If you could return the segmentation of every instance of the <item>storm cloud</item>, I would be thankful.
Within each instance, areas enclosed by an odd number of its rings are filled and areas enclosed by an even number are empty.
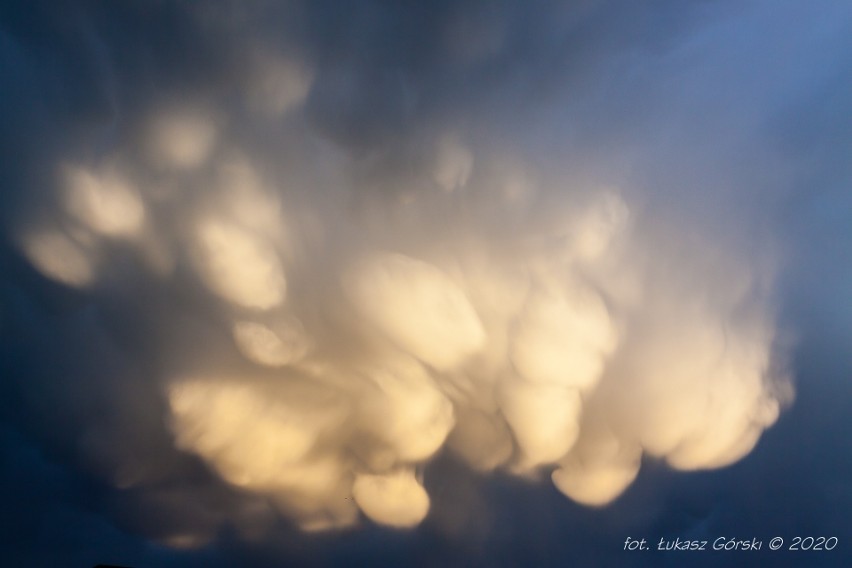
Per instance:
[[[599,519],[640,498],[648,515],[662,515],[663,501],[644,497],[652,486],[678,487],[678,473],[720,470],[746,459],[788,411],[795,413],[808,328],[825,312],[805,307],[824,285],[801,275],[843,265],[839,253],[802,246],[826,239],[818,207],[834,209],[841,242],[848,243],[850,129],[841,125],[848,111],[852,45],[846,33],[852,12],[840,2],[808,7],[796,3],[448,2],[425,3],[223,2],[7,5],[0,28],[0,65],[8,86],[0,96],[0,142],[4,163],[2,308],[4,420],[9,455],[37,451],[85,488],[63,490],[57,499],[116,531],[175,550],[145,562],[195,562],[238,555],[260,565],[282,556],[319,564],[341,560],[297,545],[304,533],[338,551],[381,537],[419,553],[414,563],[436,563],[413,539],[436,538],[448,549],[489,539],[472,527],[521,505],[511,495],[534,491],[576,515]],[[831,306],[841,287],[817,300]],[[848,272],[836,267],[834,281],[848,282]],[[374,524],[403,530],[384,534]]]

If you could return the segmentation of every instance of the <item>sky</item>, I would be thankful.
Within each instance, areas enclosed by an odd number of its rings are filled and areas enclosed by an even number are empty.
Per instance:
[[[210,1],[51,2],[37,0],[0,5],[0,490],[4,504],[3,557],[20,566],[683,566],[849,566],[852,498],[852,349],[852,4],[840,1],[606,1]],[[702,550],[672,550],[684,542]]]

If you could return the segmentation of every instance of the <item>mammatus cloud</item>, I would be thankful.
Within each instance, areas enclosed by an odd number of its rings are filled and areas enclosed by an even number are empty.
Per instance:
[[[141,386],[157,403],[107,397],[108,401],[149,410],[171,447],[141,443],[136,451],[177,455],[129,476],[121,452],[106,452],[104,471],[143,495],[169,482],[186,487],[185,471],[174,464],[189,455],[201,462],[231,498],[228,506],[205,501],[213,519],[160,536],[168,543],[206,542],[203,536],[228,521],[248,534],[278,514],[311,531],[353,526],[363,516],[382,525],[413,528],[429,515],[430,498],[423,484],[428,462],[444,451],[482,472],[501,470],[529,478],[549,478],[565,496],[587,506],[605,506],[630,487],[646,455],[683,471],[725,467],[748,454],[791,396],[777,357],[771,271],[753,261],[734,238],[717,241],[668,209],[648,206],[647,187],[616,186],[602,175],[526,151],[524,141],[498,141],[492,131],[443,119],[403,128],[397,149],[352,145],[350,135],[327,131],[329,83],[358,103],[371,90],[354,84],[339,65],[285,46],[263,44],[240,48],[246,69],[229,77],[225,94],[180,93],[163,104],[144,105],[100,157],[62,156],[51,164],[57,192],[15,234],[20,252],[40,274],[96,303],[106,298],[120,325],[151,335],[144,349],[126,341],[120,348],[129,359],[155,358],[158,366]],[[499,53],[505,40],[489,23],[488,47],[470,47],[478,65]],[[121,275],[130,265],[152,292],[149,298]],[[407,78],[400,76],[403,116]],[[340,121],[359,120],[357,108]]]
[[[282,197],[280,212],[262,207],[282,194],[275,176],[261,183],[247,158],[237,166],[212,160],[195,165],[212,173],[214,187],[158,200],[146,193],[146,169],[131,182],[110,181],[82,165],[58,170],[67,199],[61,224],[26,240],[22,250],[45,276],[98,294],[97,270],[109,271],[112,258],[107,252],[90,262],[111,238],[142,246],[142,227],[162,237],[169,255],[186,260],[192,294],[205,294],[211,310],[218,311],[233,344],[206,348],[236,350],[245,360],[231,372],[169,376],[161,388],[169,409],[168,427],[179,450],[195,454],[236,490],[263,497],[308,530],[344,526],[357,522],[359,510],[378,523],[401,527],[416,526],[429,512],[429,498],[422,484],[423,465],[446,445],[477,469],[504,468],[525,476],[551,472],[555,484],[566,496],[588,505],[603,505],[617,497],[636,476],[643,453],[664,459],[680,470],[721,467],[743,457],[778,416],[779,400],[770,374],[773,336],[770,307],[748,281],[757,277],[728,250],[710,262],[682,258],[642,234],[643,219],[632,219],[629,203],[611,188],[582,201],[567,193],[563,212],[551,219],[533,212],[500,241],[490,241],[492,219],[479,213],[481,199],[512,209],[501,188],[479,187],[464,196],[474,178],[448,193],[440,182],[402,201],[392,192],[370,203],[370,219],[391,219],[403,209],[414,226],[376,221],[365,227],[311,203],[322,227],[346,224],[347,242],[296,234],[286,223],[301,214]],[[451,199],[470,209],[434,220],[419,210],[452,205]],[[233,202],[238,195],[259,217],[217,204]],[[164,274],[150,267],[167,291],[174,285],[175,269]],[[735,290],[716,285],[716,280],[745,282]],[[677,240],[679,228],[671,227],[665,237]],[[168,222],[155,209],[173,209]],[[699,242],[692,254],[712,245]]]

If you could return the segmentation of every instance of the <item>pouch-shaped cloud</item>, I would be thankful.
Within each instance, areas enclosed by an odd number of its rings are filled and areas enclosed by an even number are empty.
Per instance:
[[[175,421],[178,446],[191,448],[204,456],[219,458],[214,461],[225,478],[238,486],[259,487],[275,486],[279,481],[279,471],[304,458],[313,446],[319,433],[315,425],[302,413],[304,409],[289,407],[286,403],[268,399],[254,388],[236,383],[215,383],[200,381],[178,383],[169,391],[169,400]],[[240,444],[240,438],[252,440],[251,444]]]
[[[292,316],[278,322],[272,327],[259,323],[248,321],[240,321],[235,323],[233,329],[234,339],[241,352],[249,359],[259,364],[274,367],[280,367],[297,362],[304,357],[310,346],[310,340],[307,336],[303,326],[299,320]]]
[[[353,488],[355,500],[369,518],[379,523],[400,528],[412,527],[420,523],[429,511],[429,498],[424,488],[417,482],[412,471],[400,470],[399,472],[383,475],[361,475],[356,478]]]
[[[221,379],[186,379],[171,385],[168,394],[177,446],[202,456],[229,483],[244,490],[257,492],[269,496],[284,511],[295,516],[306,528],[317,528],[317,523],[348,524],[354,521],[351,504],[345,503],[347,471],[339,457],[323,450],[323,438],[341,427],[347,416],[347,404],[320,387],[309,385],[279,385],[237,378]]]
[[[510,357],[514,367],[522,378],[532,383],[560,385],[580,390],[590,389],[595,385],[603,370],[605,359],[614,349],[616,341],[616,332],[604,304],[594,291],[566,283],[567,291],[537,291],[531,294],[516,324],[512,340]]]
[[[22,237],[22,250],[33,266],[46,276],[61,283],[77,287],[81,287],[91,283],[95,276],[95,269],[92,257],[82,246],[63,233],[55,230],[33,232]]]
[[[425,262],[399,254],[382,253],[368,257],[358,263],[346,276],[343,283],[345,291],[360,315],[372,323],[400,347],[439,370],[447,370],[457,365],[476,352],[484,343],[485,335],[478,317],[462,289],[438,268]]]
[[[458,411],[455,426],[447,440],[448,447],[471,467],[480,471],[490,471],[508,462],[512,456],[514,449],[513,435],[504,418],[495,411],[489,411],[472,408],[463,408]]]
[[[555,485],[562,493],[581,504],[593,506],[605,505],[617,497],[632,483],[639,471],[641,452],[637,446],[634,451],[626,456],[614,456],[602,459],[590,458],[567,458],[552,474],[552,479]]]
[[[81,168],[68,166],[65,171],[66,191],[66,207],[70,215],[94,232],[107,236],[129,236],[139,231],[144,221],[145,211],[140,196],[129,184],[127,180],[121,178],[117,172],[107,172],[99,175]]]
[[[676,337],[650,327],[642,338],[636,338],[638,352],[630,357],[631,382],[625,382],[622,403],[631,407],[623,413],[627,420],[635,420],[634,427],[642,445],[651,455],[663,456],[678,469],[698,469],[724,466],[736,461],[751,450],[764,428],[773,423],[778,417],[779,401],[766,382],[770,361],[769,342],[764,330],[746,324],[738,329],[718,320],[718,315],[705,314],[702,318],[678,325]]]
[[[178,170],[189,170],[201,166],[212,152],[217,136],[217,128],[212,118],[202,110],[191,108],[173,108],[162,112],[149,123],[146,139],[147,152],[155,164],[163,168],[172,168]]]
[[[193,260],[200,276],[206,285],[215,293],[238,306],[261,310],[265,310],[278,305],[285,300],[287,287],[282,264],[273,246],[262,237],[226,220],[208,218],[197,222],[193,251]]]
[[[514,434],[516,442],[524,454],[523,467],[529,468],[556,461],[569,451],[579,435],[579,421],[581,409],[581,400],[578,390],[558,385],[531,385],[522,381],[510,382],[504,389],[500,407]]]
[[[365,389],[365,398],[361,412],[365,431],[370,433],[381,442],[377,452],[369,456],[368,461],[374,469],[381,471],[398,462],[417,462],[425,460],[438,451],[454,425],[453,406],[421,365],[415,360],[405,357],[398,357],[366,372],[368,381],[374,385]]]

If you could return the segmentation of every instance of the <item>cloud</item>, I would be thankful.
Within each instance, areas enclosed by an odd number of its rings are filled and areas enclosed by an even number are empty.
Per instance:
[[[422,33],[419,19],[377,4],[334,9],[322,3],[283,15],[255,4],[221,3],[154,9],[155,17],[193,30],[186,40],[162,31],[181,52],[175,63],[145,47],[159,32],[123,39],[120,31],[142,8],[79,9],[79,22],[67,33],[77,61],[99,60],[90,85],[53,69],[43,79],[108,94],[117,106],[101,109],[93,126],[74,122],[82,111],[45,98],[43,114],[71,124],[50,152],[31,151],[49,179],[39,199],[19,199],[10,231],[17,254],[58,289],[74,287],[90,316],[64,314],[74,325],[57,325],[37,347],[46,352],[81,330],[101,338],[116,374],[60,389],[47,378],[27,388],[32,400],[55,399],[68,409],[56,420],[77,432],[98,432],[90,395],[117,415],[152,416],[140,431],[120,419],[117,433],[55,443],[154,510],[192,509],[168,531],[146,521],[133,528],[176,547],[208,544],[223,526],[265,534],[278,514],[306,531],[342,529],[365,519],[395,528],[415,527],[430,515],[429,463],[448,454],[478,471],[551,479],[560,493],[585,506],[602,507],[616,500],[638,476],[644,456],[687,471],[726,467],[746,456],[793,398],[778,331],[774,232],[763,213],[779,200],[756,176],[767,167],[764,126],[774,115],[767,109],[739,128],[736,119],[760,105],[719,106],[700,89],[719,77],[735,90],[749,70],[720,70],[726,56],[706,47],[717,26],[738,28],[725,8],[710,8],[713,24],[702,28],[695,8],[625,9],[612,15],[597,1],[567,10],[541,4],[516,23],[517,7],[436,4]],[[70,376],[84,375],[105,354],[76,340],[81,352],[61,354]],[[624,28],[636,13],[688,22],[682,33],[662,33],[656,23]],[[743,165],[719,139],[753,151],[757,165]],[[722,116],[704,145],[692,129]],[[40,57],[25,35],[9,53]],[[700,61],[701,77],[683,67],[691,57]],[[276,40],[278,22],[289,32]]]

